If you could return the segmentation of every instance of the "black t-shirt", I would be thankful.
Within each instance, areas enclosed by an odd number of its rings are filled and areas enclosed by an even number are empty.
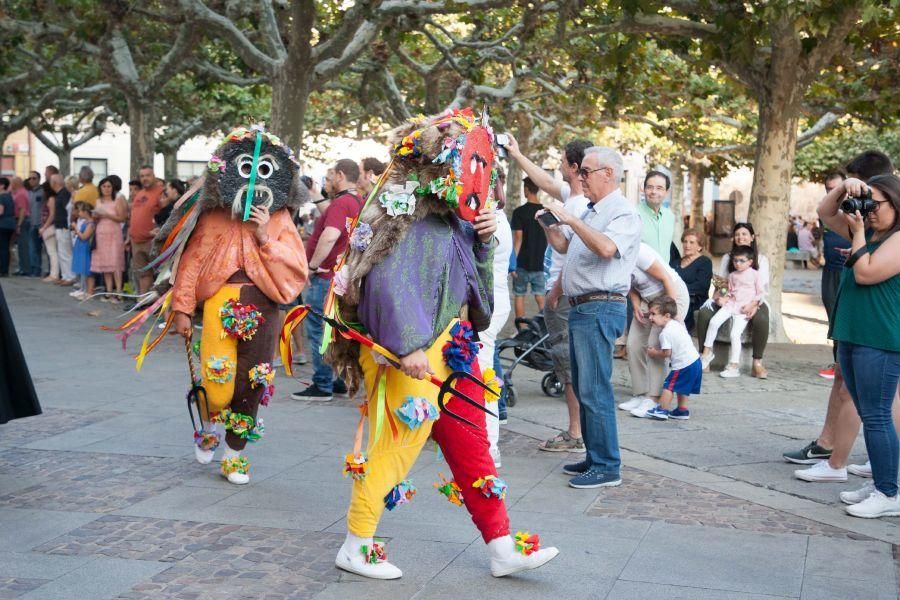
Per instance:
[[[71,194],[65,187],[56,192],[55,201],[54,228],[59,229],[69,229],[69,224],[66,207],[71,199]]]
[[[528,202],[513,211],[511,223],[511,229],[515,231],[522,231],[522,244],[517,256],[517,267],[531,272],[543,271],[543,260],[547,245],[546,236],[542,227],[535,219],[535,214],[543,208],[540,204]]]

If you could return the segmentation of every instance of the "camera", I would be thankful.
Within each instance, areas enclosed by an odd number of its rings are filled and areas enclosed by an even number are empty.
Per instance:
[[[506,133],[496,134],[495,142],[498,147],[498,151],[497,153],[499,157],[504,158],[508,157],[508,151],[505,149],[509,142],[509,137]]]
[[[876,209],[876,204],[872,198],[871,191],[867,191],[864,195],[857,197],[850,196],[843,200],[840,207],[843,212],[850,214],[855,214],[858,210],[862,217],[866,217],[868,214]]]

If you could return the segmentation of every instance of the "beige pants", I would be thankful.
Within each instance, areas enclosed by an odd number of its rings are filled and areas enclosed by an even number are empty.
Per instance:
[[[654,359],[649,357],[646,351],[647,347],[659,347],[659,334],[662,329],[649,323],[643,324],[633,318],[627,337],[628,363],[632,385],[632,396],[640,396],[659,397],[666,374],[666,359]],[[685,284],[680,280],[675,282],[679,292],[675,298],[678,309],[677,319],[683,322],[690,303],[689,293]],[[664,292],[661,292],[650,297],[642,298],[640,310],[645,313],[648,311],[648,303]]]

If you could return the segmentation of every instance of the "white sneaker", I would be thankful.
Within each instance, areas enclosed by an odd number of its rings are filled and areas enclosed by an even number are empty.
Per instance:
[[[641,403],[636,407],[630,411],[631,415],[640,418],[647,418],[647,411],[655,407],[656,407],[657,403],[653,400],[648,398],[642,398]]]
[[[900,516],[900,494],[890,498],[876,489],[864,500],[858,503],[846,507],[846,512],[852,516],[863,518],[876,518],[888,516]]]
[[[641,405],[641,404],[646,398],[643,396],[634,396],[628,400],[618,404],[618,409],[625,411],[631,411]]]
[[[487,544],[491,556],[490,563],[491,572],[494,577],[502,577],[526,570],[535,569],[547,563],[559,554],[558,548],[553,547],[543,548],[527,556],[516,550],[514,540],[508,535],[492,540]]]
[[[728,367],[718,375],[723,378],[736,378],[740,377],[740,372],[739,367]]]
[[[707,355],[701,354],[701,362],[703,371],[708,371],[710,365],[713,361],[715,357],[714,353],[711,352]]]
[[[847,481],[847,468],[834,469],[830,466],[827,460],[822,461],[806,469],[794,470],[795,477],[802,480],[812,482],[826,482],[830,481],[841,482]]]
[[[846,504],[850,505],[857,504],[868,498],[875,490],[874,483],[873,481],[867,481],[859,490],[840,492],[840,500]]]
[[[346,539],[339,551],[334,564],[339,568],[355,574],[374,579],[388,580],[402,578],[402,571],[390,562],[385,561],[370,563],[362,550],[362,546],[371,547],[374,538],[361,538],[348,533]]]
[[[214,457],[215,451],[213,450],[205,450],[194,444],[195,453],[195,457],[197,461],[201,464],[207,464],[211,463]]]
[[[872,471],[870,461],[866,461],[866,463],[861,465],[859,464],[854,464],[848,465],[847,470],[850,473],[857,476],[867,478],[872,478]]]

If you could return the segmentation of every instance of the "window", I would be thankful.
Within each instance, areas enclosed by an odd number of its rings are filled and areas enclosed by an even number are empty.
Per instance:
[[[83,166],[87,166],[91,168],[94,174],[93,182],[95,183],[108,176],[108,168],[106,159],[86,158],[73,158],[73,175],[77,176],[79,171]]]
[[[198,177],[203,176],[206,172],[207,162],[201,161],[183,161],[179,160],[177,163],[177,176],[179,180],[186,181],[193,177]]]
[[[0,175],[8,176],[15,175],[15,157],[13,156],[3,155],[0,159]]]

